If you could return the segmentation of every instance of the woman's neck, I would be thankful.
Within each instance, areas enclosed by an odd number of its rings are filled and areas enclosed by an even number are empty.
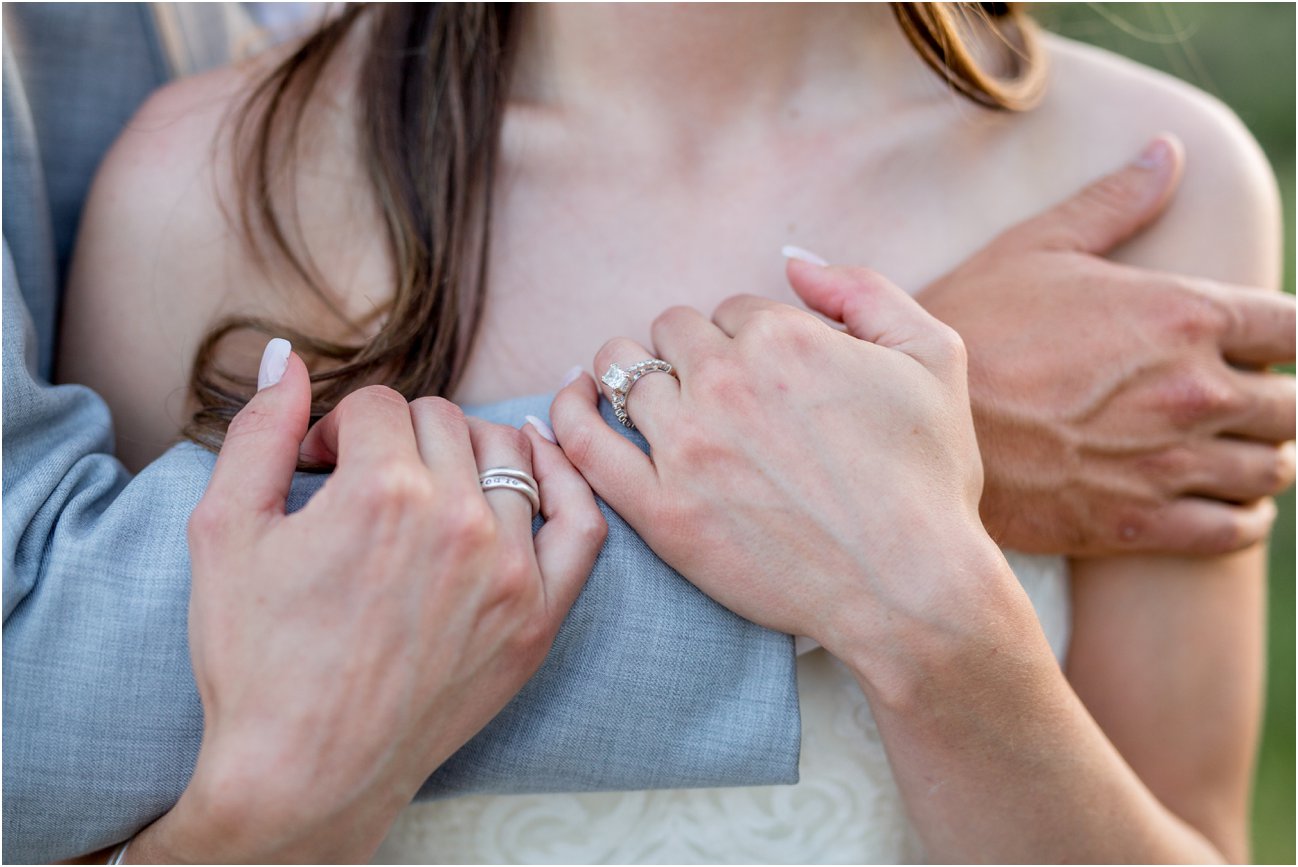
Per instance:
[[[873,116],[906,95],[898,85],[898,61],[922,70],[903,40],[886,6],[866,4],[542,4],[523,7],[512,96],[519,102],[558,109],[570,115],[612,120],[630,134],[656,138],[714,138],[725,131],[762,130],[793,120],[841,125],[861,116]],[[882,77],[888,78],[888,87],[870,86]]]

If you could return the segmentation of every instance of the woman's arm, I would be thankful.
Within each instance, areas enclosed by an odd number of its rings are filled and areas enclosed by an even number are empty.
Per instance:
[[[1113,821],[1112,839],[1121,839],[1123,824],[1138,836],[1143,830],[1131,817],[1147,816],[1143,832],[1190,848],[1162,853],[1184,859],[1197,850],[1206,858],[1248,859],[1248,807],[1260,711],[1265,561],[1260,546],[1217,558],[1129,556],[1073,561],[1074,632],[1066,671],[1077,696],[1138,779],[1130,782],[1158,799]],[[1236,124],[1218,124],[1193,136],[1191,170],[1167,218],[1118,257],[1129,264],[1191,273],[1238,285],[1275,286],[1279,225],[1274,184],[1256,148]],[[1215,470],[1254,496],[1283,488],[1292,477],[1292,454],[1277,452],[1258,464],[1227,462]],[[926,741],[921,728],[898,725],[898,731],[927,765],[943,755],[938,730]],[[1189,549],[1231,548],[1231,543],[1187,525],[1175,541]],[[1040,790],[1043,797],[1057,798],[1085,778],[1079,770]],[[1147,469],[1169,482],[1168,493],[1177,492],[1166,461],[1149,460]],[[979,726],[942,728],[966,743],[978,743]],[[1199,494],[1214,494],[1199,467]],[[938,694],[944,701],[964,687],[955,683]],[[994,755],[995,735],[977,751]],[[1269,504],[1261,503],[1257,514],[1271,516]],[[911,804],[928,804],[926,797],[914,795]],[[1095,744],[1096,755],[1110,750]],[[1092,801],[1102,789],[1083,797]],[[1035,779],[1049,778],[1043,768]]]
[[[1102,731],[1059,670],[1026,597],[976,516],[981,477],[967,411],[963,355],[958,339],[875,274],[793,262],[789,274],[795,284],[821,282],[822,294],[849,305],[863,342],[856,343],[790,308],[752,297],[730,299],[709,323],[692,310],[672,309],[654,324],[655,351],[677,365],[681,384],[653,375],[638,383],[629,410],[653,448],[652,462],[610,433],[596,412],[594,383],[581,379],[560,393],[551,412],[559,439],[588,480],[662,557],[723,604],[768,627],[810,635],[853,668],[871,703],[895,776],[931,858],[958,861],[1214,861],[1224,857],[1210,840],[1157,799]],[[650,356],[647,348],[619,338],[602,349],[595,366]]]
[[[1073,563],[1073,635],[1066,670],[1069,682],[1107,736],[1153,794],[1172,812],[1202,833],[1229,861],[1249,861],[1248,809],[1260,714],[1264,640],[1265,552],[1259,546],[1227,557],[1208,559],[1152,557],[1127,557]]]
[[[1066,671],[1074,689],[1125,759],[1166,807],[1205,835],[1229,860],[1249,860],[1248,811],[1259,725],[1263,677],[1266,556],[1262,545],[1217,558],[1117,557],[1072,562],[1074,629]],[[1275,289],[1278,285],[1281,223],[1275,182],[1257,146],[1237,122],[1231,119],[1200,130],[1191,146],[1188,176],[1167,220],[1120,257],[1129,264],[1190,273],[1231,283]]]

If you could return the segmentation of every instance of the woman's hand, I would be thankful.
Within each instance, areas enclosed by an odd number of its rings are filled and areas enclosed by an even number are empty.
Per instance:
[[[652,351],[628,339],[611,340],[596,356],[597,370],[658,356],[676,366],[680,382],[665,374],[646,374],[629,393],[626,410],[652,447],[651,458],[613,431],[598,414],[595,383],[583,376],[559,393],[550,412],[560,444],[599,495],[623,516],[661,557],[720,603],[761,625],[814,638],[840,656],[854,644],[874,644],[911,618],[934,621],[962,596],[956,587],[977,585],[1000,558],[978,521],[982,474],[967,398],[964,349],[958,336],[898,289],[871,272],[793,262],[793,276],[853,294],[869,329],[863,340],[836,331],[803,310],[749,296],[732,297],[718,308],[711,322],[690,308],[671,308],[654,321]]]
[[[175,809],[132,843],[130,860],[361,861],[371,856],[392,822],[429,774],[494,716],[540,665],[565,614],[579,593],[604,537],[605,525],[588,487],[556,446],[537,435],[469,419],[444,399],[428,398],[410,403],[382,386],[356,391],[306,434],[310,394],[305,367],[292,355],[281,383],[259,393],[233,422],[210,485],[191,520],[192,582],[190,638],[195,675],[205,712],[204,740],[193,779]],[[546,524],[533,539],[531,505],[515,490],[481,491],[477,473],[491,466],[531,471],[539,483]],[[338,466],[321,491],[298,513],[286,516],[283,508],[301,443],[302,455]]]

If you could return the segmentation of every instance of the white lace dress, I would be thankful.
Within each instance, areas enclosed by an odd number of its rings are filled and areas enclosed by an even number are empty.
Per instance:
[[[376,863],[890,863],[923,861],[923,853],[905,815],[871,712],[852,675],[835,659],[820,649],[799,656],[797,674],[803,728],[799,784],[788,786],[545,795],[477,796],[410,806],[401,816],[376,856]],[[1067,566],[1063,558],[1007,554],[1011,565],[1030,597],[1057,658],[1062,661],[1070,627]]]

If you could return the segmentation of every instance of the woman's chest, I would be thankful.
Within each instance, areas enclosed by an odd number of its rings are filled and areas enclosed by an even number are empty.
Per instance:
[[[870,159],[802,159],[788,166],[756,160],[714,177],[651,176],[632,167],[621,173],[591,174],[563,183],[503,177],[494,206],[485,315],[477,346],[456,400],[470,404],[553,390],[572,365],[588,366],[600,345],[614,336],[630,336],[652,349],[650,329],[653,319],[669,306],[688,305],[709,314],[725,297],[747,293],[800,305],[785,278],[781,247],[792,243],[837,263],[866,265],[885,274],[908,291],[916,292],[973,252],[1033,204],[1030,185],[1009,189],[1000,180],[1007,172],[987,160],[979,167],[943,159],[940,149],[892,147],[877,151]]]

